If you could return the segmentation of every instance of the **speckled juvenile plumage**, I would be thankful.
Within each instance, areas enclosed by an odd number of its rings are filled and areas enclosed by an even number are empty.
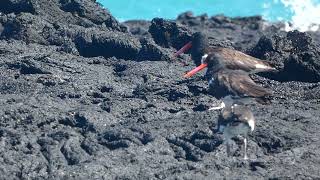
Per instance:
[[[247,152],[247,142],[248,134],[254,130],[255,126],[255,119],[253,114],[249,108],[244,105],[235,103],[234,102],[231,106],[227,106],[221,110],[221,113],[218,119],[218,131],[223,133],[223,135],[226,141],[228,155],[230,155],[230,144],[231,138],[239,135],[244,137],[244,159],[248,159]]]

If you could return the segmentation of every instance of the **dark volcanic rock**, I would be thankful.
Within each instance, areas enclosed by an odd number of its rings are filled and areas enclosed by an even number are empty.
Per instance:
[[[207,34],[208,37],[220,42],[220,43],[213,42],[210,44],[219,46],[230,47],[231,42],[234,48],[238,50],[247,51],[258,42],[259,38],[263,35],[274,34],[274,32],[279,32],[282,27],[285,27],[281,24],[272,24],[264,20],[259,16],[248,17],[234,18],[230,18],[222,15],[218,15],[209,17],[205,14],[198,16],[194,16],[192,12],[187,12],[178,16],[177,22],[187,26],[194,31],[202,31]],[[226,46],[225,44],[229,44]]]
[[[156,43],[164,47],[173,47],[177,49],[181,47],[185,44],[191,40],[191,35],[192,35],[190,31],[187,27],[179,25],[176,22],[170,21],[165,20],[161,18],[154,18],[151,22],[151,24],[149,28],[149,32],[152,36]]]
[[[61,51],[87,57],[105,56],[106,58],[114,56],[118,58],[142,60],[169,60],[168,54],[155,44],[153,40],[141,40],[143,45],[141,45],[140,40],[127,33],[126,27],[118,22],[105,10],[97,4],[92,1],[62,0],[50,1],[48,5],[41,1],[36,1],[30,0],[28,1],[16,1],[3,3],[7,6],[12,7],[15,11],[12,12],[2,11],[6,14],[0,14],[0,39],[14,39],[23,41],[27,43],[34,43],[59,46]],[[15,6],[23,5],[24,2],[35,8],[35,12],[31,12],[19,11]],[[44,12],[44,9],[51,13],[48,17],[48,12]]]
[[[4,0],[0,2],[0,11],[6,13],[13,13],[11,12],[19,13],[24,12],[35,13],[35,8],[32,3],[28,0]]]
[[[293,31],[283,35],[276,34],[269,37],[262,37],[252,51],[253,55],[262,59],[266,59],[272,62],[277,66],[280,71],[276,76],[270,76],[276,80],[285,81],[295,81],[316,82],[320,82],[320,47],[315,44],[312,39],[307,33],[302,33],[297,31]]]
[[[259,17],[229,18],[221,15],[210,17],[206,15],[194,16],[189,12],[180,15],[176,21],[156,18],[152,21],[130,21],[123,24],[116,21],[109,13],[93,0],[0,0],[0,179],[213,179],[269,179],[319,179],[320,145],[320,131],[319,110],[320,106],[319,61],[319,43],[318,32],[301,33],[296,31],[288,33],[281,31],[282,24],[270,24]],[[215,132],[219,112],[206,110],[214,104],[218,104],[218,100],[209,94],[207,84],[201,74],[187,80],[181,76],[195,66],[187,55],[180,55],[180,60],[188,61],[190,65],[183,66],[172,57],[175,51],[189,41],[192,33],[200,30],[208,34],[210,45],[234,48],[274,63],[281,71],[275,74],[252,75],[252,78],[263,86],[273,90],[274,96],[269,105],[249,104],[257,121],[255,131],[250,135],[248,144],[249,162],[242,159],[241,141],[236,137],[232,149],[232,157],[226,157],[226,148],[220,135]]]
[[[75,38],[75,43],[80,55],[87,57],[94,57],[99,56],[110,57],[114,56],[118,58],[131,59],[136,59],[139,51],[141,49],[141,45],[139,40],[129,36],[128,34],[112,32],[102,32],[98,34],[94,31],[81,33]]]
[[[60,7],[63,11],[72,13],[74,15],[78,15],[81,17],[89,20],[96,24],[100,25],[104,23],[107,27],[118,30],[122,30],[123,26],[121,26],[113,16],[99,5],[93,1],[72,0],[60,0],[59,3],[61,4]]]
[[[7,14],[13,13],[17,15],[21,13],[22,14],[29,13],[35,16],[39,16],[42,19],[52,23],[73,24],[84,26],[91,26],[102,25],[115,30],[124,31],[125,29],[109,12],[104,9],[98,4],[94,1],[72,0],[57,0],[49,1],[27,0],[4,0],[0,2],[0,12]],[[42,22],[37,22],[40,24]]]
[[[123,23],[127,26],[129,32],[134,35],[141,37],[151,37],[150,33],[148,32],[150,24],[151,24],[150,21],[138,20],[130,20]]]

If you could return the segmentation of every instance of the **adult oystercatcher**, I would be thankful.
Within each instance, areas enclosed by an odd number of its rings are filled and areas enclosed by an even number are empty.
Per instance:
[[[214,90],[214,95],[218,97],[222,97],[230,94],[241,97],[246,96],[257,98],[267,97],[273,93],[271,91],[258,85],[250,78],[249,74],[251,73],[276,71],[277,70],[266,61],[261,60],[243,53],[239,51],[227,48],[217,47],[210,47],[207,38],[201,31],[193,34],[192,40],[180,49],[175,55],[175,57],[191,48],[191,57],[198,66],[184,75],[187,78],[192,76],[206,67],[208,68],[206,75],[208,77],[210,90]]]

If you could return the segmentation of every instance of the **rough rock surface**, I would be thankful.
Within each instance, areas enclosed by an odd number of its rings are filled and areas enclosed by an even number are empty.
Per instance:
[[[320,179],[320,84],[319,33],[282,32],[282,24],[270,24],[259,17],[231,18],[220,16],[209,17],[205,15],[195,17],[189,12],[182,14],[174,22],[157,18],[151,21],[132,21],[121,24],[93,0],[0,0],[0,175],[0,179],[221,179]],[[194,67],[187,53],[176,59],[171,56],[178,48],[189,40],[193,31],[204,30],[210,38],[211,45],[215,45],[234,48],[260,58],[269,60],[280,67],[280,72],[275,74],[264,74],[252,76],[255,81],[275,92],[270,105],[249,104],[257,120],[257,126],[249,140],[249,161],[242,160],[241,141],[236,140],[233,149],[233,157],[227,157],[221,136],[214,133],[218,112],[206,111],[217,100],[207,92],[207,84],[200,74],[191,79],[182,78],[183,73]],[[178,61],[184,61],[189,64],[184,66]]]

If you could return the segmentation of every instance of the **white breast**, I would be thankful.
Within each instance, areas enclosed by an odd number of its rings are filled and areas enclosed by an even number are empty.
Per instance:
[[[204,54],[201,59],[201,61],[203,64],[205,60],[208,56],[208,54]]]
[[[248,122],[249,126],[251,130],[252,131],[253,131],[255,127],[255,123],[254,119],[250,119]]]

